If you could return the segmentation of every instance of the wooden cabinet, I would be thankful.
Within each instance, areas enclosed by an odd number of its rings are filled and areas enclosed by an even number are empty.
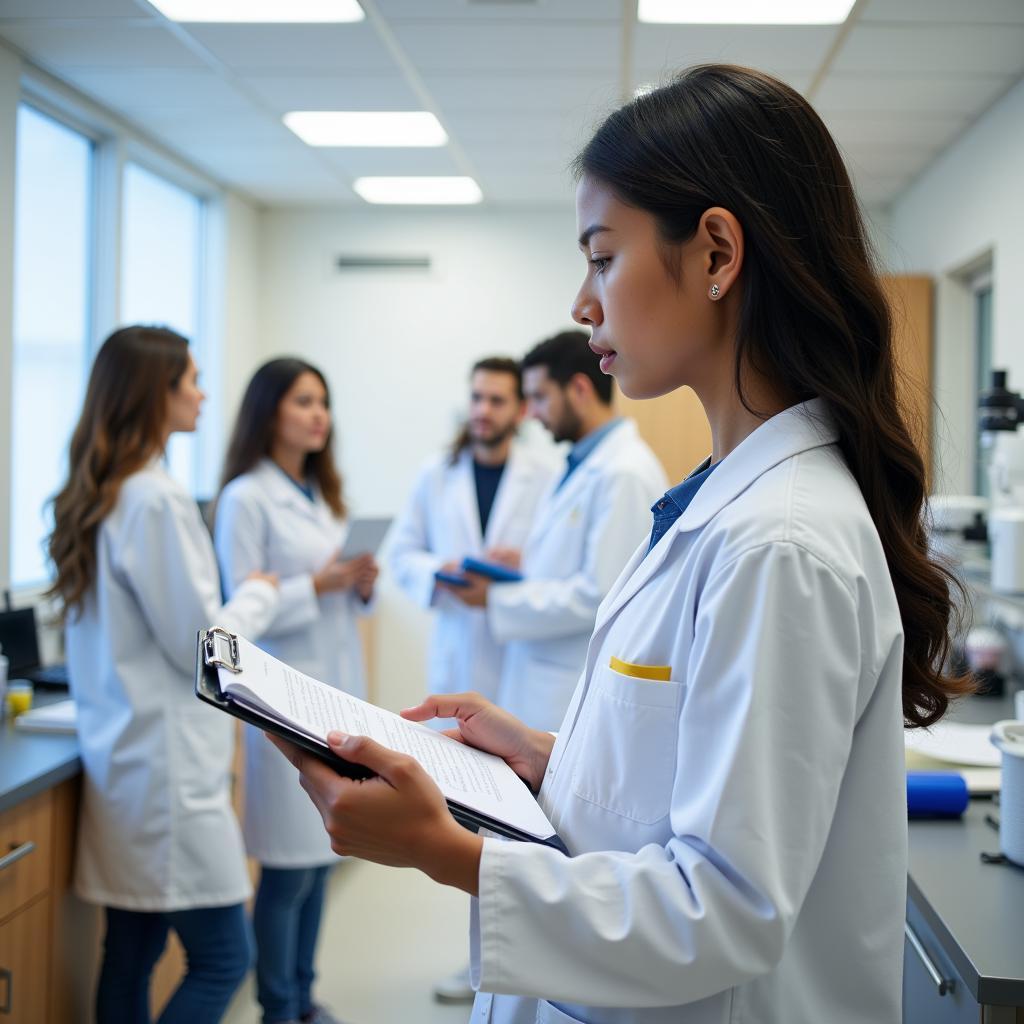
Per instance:
[[[49,980],[54,960],[52,944],[53,927],[54,841],[54,792],[46,791],[0,814],[0,1020],[29,1024],[47,1024],[51,1019]]]
[[[49,974],[52,962],[49,943],[52,913],[52,900],[48,893],[24,907],[0,924],[0,1021],[9,1021],[13,1024],[42,1024],[51,1020]]]

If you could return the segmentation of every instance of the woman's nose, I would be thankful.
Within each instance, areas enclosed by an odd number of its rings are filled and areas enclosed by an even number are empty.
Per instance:
[[[583,326],[594,327],[602,321],[600,307],[592,295],[589,294],[585,286],[579,291],[571,307],[571,315],[574,321]]]

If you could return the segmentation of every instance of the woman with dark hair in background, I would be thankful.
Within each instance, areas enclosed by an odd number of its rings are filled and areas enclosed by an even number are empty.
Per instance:
[[[194,699],[196,631],[215,624],[240,632],[260,631],[270,620],[279,601],[274,578],[253,572],[222,608],[215,555],[196,503],[163,467],[164,450],[172,432],[194,432],[203,397],[186,339],[164,328],[134,326],[115,331],[99,350],[92,368],[83,409],[71,441],[68,480],[54,501],[55,526],[48,545],[57,576],[51,592],[63,604],[71,685],[78,708],[78,732],[85,780],[74,885],[80,898],[106,907],[106,934],[97,998],[99,1024],[144,1024],[149,1021],[149,979],[173,928],[187,953],[188,972],[160,1017],[161,1024],[211,1024],[219,1020],[251,961],[244,902],[251,893],[242,838],[231,806],[229,777],[234,723]]]
[[[298,358],[279,358],[260,366],[246,389],[229,444],[215,518],[215,543],[225,587],[229,595],[252,570],[272,571],[281,578],[281,601],[275,617],[255,642],[291,667],[365,699],[366,681],[357,619],[372,597],[378,567],[370,554],[345,562],[338,560],[347,529],[341,481],[333,459],[330,402],[327,382],[319,370]],[[294,784],[294,771],[257,729],[245,727],[246,772],[244,830],[248,852],[263,866],[253,914],[257,949],[257,990],[265,1024],[299,1020],[330,1024],[335,1018],[313,1002],[314,959],[328,867],[337,861],[314,808]]]
[[[926,473],[907,427],[897,386],[890,313],[872,266],[854,190],[835,144],[808,101],[784,83],[749,69],[712,65],[695,68],[610,115],[578,158],[577,230],[588,269],[572,311],[626,396],[645,400],[690,385],[708,413],[714,447],[707,461],[654,505],[652,530],[600,607],[582,678],[556,737],[527,727],[473,693],[432,698],[404,714],[410,719],[457,716],[462,740],[502,756],[529,782],[570,852],[476,836],[457,826],[434,783],[417,764],[362,737],[330,736],[333,751],[378,773],[362,783],[346,779],[285,743],[340,852],[421,871],[474,894],[474,978],[480,989],[472,1020],[497,1024],[729,1024],[897,1024],[900,1018],[907,850],[903,728],[933,724],[971,683],[948,672],[952,578],[928,556],[922,513]]]

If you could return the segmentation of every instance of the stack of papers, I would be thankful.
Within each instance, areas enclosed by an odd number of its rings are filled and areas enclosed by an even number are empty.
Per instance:
[[[965,777],[970,793],[977,795],[999,792],[1001,777],[1001,753],[990,743],[991,725],[976,725],[942,721],[927,730],[908,730],[905,734],[906,761],[908,769],[957,771]]]
[[[543,842],[556,834],[554,828],[525,784],[501,758],[457,741],[422,724],[409,721],[290,668],[244,639],[237,637],[240,671],[235,673],[220,665],[217,680],[222,694],[268,723],[276,724],[325,748],[328,731],[337,730],[354,735],[365,735],[391,749],[414,757],[434,780],[448,800]]]
[[[77,730],[77,708],[74,700],[68,699],[30,710],[20,715],[15,721],[15,728],[21,731],[32,732],[44,732],[66,734],[75,734]]]

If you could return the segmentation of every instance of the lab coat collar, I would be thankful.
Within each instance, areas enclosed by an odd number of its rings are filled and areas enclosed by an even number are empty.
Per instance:
[[[317,486],[313,484],[314,498],[313,502],[305,497],[279,466],[268,457],[263,459],[254,469],[254,473],[259,479],[274,503],[284,505],[318,522],[322,519],[324,503]]]
[[[763,423],[742,441],[719,465],[694,498],[677,523],[679,532],[701,529],[715,515],[768,470],[782,462],[807,450],[832,444],[838,440],[838,434],[824,400],[813,399],[785,410]]]
[[[652,550],[648,554],[646,538],[634,554],[599,610],[594,634],[613,617],[654,575],[666,561],[676,540],[683,534],[701,529],[719,512],[768,470],[788,459],[810,449],[835,444],[838,434],[823,399],[814,399],[784,410],[761,425],[721,462],[699,490],[688,507]]]
[[[591,486],[592,479],[606,470],[606,461],[620,450],[636,443],[640,436],[634,420],[624,418],[616,428],[604,436],[596,447],[559,487],[563,474],[559,473],[552,484],[553,491],[549,493],[548,511],[535,517],[534,523],[535,529],[546,530],[552,514],[564,505],[574,502]]]

